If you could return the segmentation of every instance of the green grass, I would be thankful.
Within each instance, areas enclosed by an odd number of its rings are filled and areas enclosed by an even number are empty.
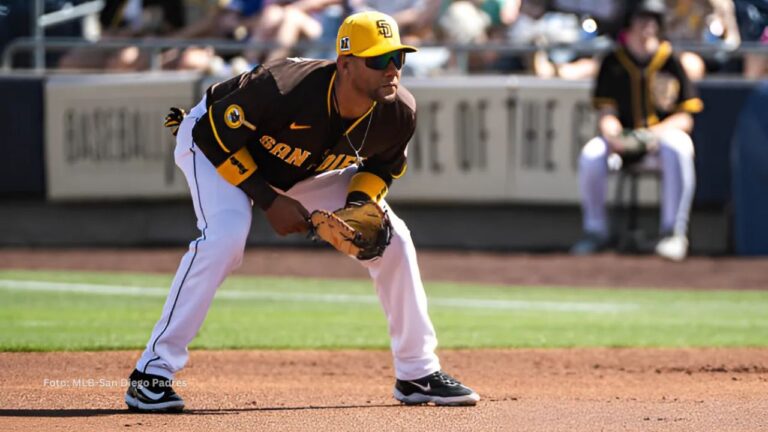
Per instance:
[[[745,346],[768,346],[768,291],[668,291],[644,289],[623,290],[514,287],[429,282],[430,314],[436,327],[442,348],[620,346],[624,347]],[[20,271],[0,271],[0,351],[134,349],[143,348],[161,311],[170,276],[141,274]],[[211,349],[354,348],[379,349],[388,347],[385,318],[369,281],[234,276],[228,279],[215,300],[205,323],[191,347]],[[10,281],[38,281],[134,287],[146,295],[100,294],[64,291],[32,291],[9,287]],[[347,302],[329,301],[329,295],[346,296]]]

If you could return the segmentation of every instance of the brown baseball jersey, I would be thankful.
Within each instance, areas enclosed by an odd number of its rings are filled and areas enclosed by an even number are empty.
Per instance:
[[[346,168],[356,162],[356,150],[363,162],[358,172],[372,175],[360,190],[373,199],[379,199],[385,194],[393,179],[402,175],[406,168],[406,147],[415,129],[416,110],[414,97],[400,85],[394,103],[374,103],[367,113],[356,119],[342,119],[337,111],[333,86],[336,75],[336,63],[328,61],[300,59],[285,59],[262,65],[251,71],[212,86],[206,92],[207,113],[193,127],[193,140],[215,166],[227,168],[231,163],[237,170],[235,177],[252,168],[250,163],[242,163],[242,149],[246,149],[252,158],[254,173],[245,173],[248,177],[241,186],[257,204],[264,208],[268,207],[276,195],[266,184],[286,191],[298,182],[325,171]]]
[[[603,59],[594,90],[594,104],[596,108],[611,106],[617,109],[620,122],[624,128],[631,129],[648,127],[658,123],[671,114],[678,112],[698,113],[703,109],[703,104],[697,95],[696,90],[682,67],[669,42],[663,41],[656,53],[644,63],[635,59],[625,46],[620,45]]]

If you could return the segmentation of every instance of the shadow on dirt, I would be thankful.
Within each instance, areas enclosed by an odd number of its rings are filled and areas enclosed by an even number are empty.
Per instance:
[[[216,409],[189,409],[179,413],[141,413],[130,411],[126,409],[0,409],[0,417],[31,417],[54,418],[85,417],[91,417],[121,415],[171,415],[175,416],[192,415],[229,415],[250,412],[321,410],[354,409],[400,407],[401,404],[339,405],[309,406],[283,407],[260,407]]]

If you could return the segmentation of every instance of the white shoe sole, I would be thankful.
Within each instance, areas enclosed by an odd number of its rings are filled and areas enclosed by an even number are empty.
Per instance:
[[[658,256],[676,262],[680,262],[686,260],[689,244],[686,238],[672,237],[661,240],[657,245],[655,251]]]
[[[687,250],[667,250],[670,248],[663,248],[657,247],[655,251],[658,256],[665,259],[675,262],[680,262],[684,261],[687,257]]]
[[[184,407],[184,401],[171,401],[153,404],[147,404],[140,401],[136,398],[126,393],[125,396],[125,402],[129,409],[144,412],[181,412]]]
[[[431,396],[419,393],[414,393],[407,396],[403,394],[395,387],[393,394],[396,399],[408,405],[413,405],[431,403],[440,406],[475,406],[480,399],[480,396],[474,392],[469,395],[462,396],[446,397]]]
[[[656,254],[662,258],[675,262],[681,262],[685,260],[686,258],[686,254],[673,254],[662,252],[658,252],[657,250]]]

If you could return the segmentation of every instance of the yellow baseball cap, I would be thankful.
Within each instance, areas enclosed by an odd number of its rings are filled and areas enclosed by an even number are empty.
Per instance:
[[[372,57],[399,50],[406,52],[416,52],[417,48],[401,44],[398,26],[394,19],[390,16],[376,11],[370,11],[353,14],[347,17],[339,28],[336,43],[336,49],[337,55],[353,55],[359,57]]]

